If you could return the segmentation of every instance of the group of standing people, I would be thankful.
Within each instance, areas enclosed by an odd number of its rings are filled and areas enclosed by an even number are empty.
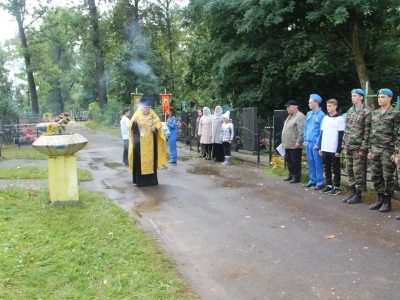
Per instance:
[[[338,110],[338,102],[335,98],[327,100],[327,116],[321,109],[322,98],[317,94],[311,94],[308,103],[310,110],[306,116],[298,110],[298,103],[292,99],[285,105],[288,113],[282,133],[282,145],[285,149],[285,159],[289,172],[289,176],[283,180],[293,183],[300,182],[302,154],[303,147],[305,147],[309,173],[309,182],[303,186],[332,195],[339,195],[341,180],[340,157],[342,152],[345,156],[347,173],[351,190],[350,194],[342,200],[343,203],[352,204],[360,203],[362,199],[361,194],[364,188],[365,175],[367,166],[367,159],[371,160],[371,177],[377,196],[377,201],[368,208],[385,212],[391,211],[391,202],[394,191],[394,173],[396,169],[396,164],[400,164],[400,112],[391,105],[393,93],[390,89],[384,88],[377,91],[379,108],[373,112],[364,102],[365,92],[361,89],[354,89],[350,92],[353,106],[349,109],[345,120]],[[395,218],[400,219],[400,214]]]
[[[214,159],[217,162],[222,162],[222,164],[227,165],[231,164],[231,146],[233,141],[234,133],[233,125],[230,121],[230,115],[229,110],[223,114],[222,106],[216,106],[213,115],[208,107],[204,107],[203,109],[198,111],[198,117],[196,121],[196,125],[195,132],[196,136],[199,140],[201,148],[201,153],[199,157],[208,160]]]
[[[308,102],[310,110],[305,117],[298,109],[297,101],[291,100],[285,105],[288,113],[282,133],[282,145],[285,149],[285,158],[290,175],[284,180],[293,183],[300,182],[301,171],[302,150],[305,146],[309,171],[309,182],[303,186],[332,195],[339,195],[341,182],[340,161],[341,152],[345,155],[347,173],[351,190],[350,195],[342,200],[343,203],[354,204],[361,202],[368,158],[371,162],[371,177],[378,200],[368,208],[385,212],[391,211],[391,202],[394,191],[394,173],[400,162],[400,112],[391,105],[393,93],[390,89],[384,88],[377,91],[379,108],[373,112],[364,102],[365,92],[361,89],[352,89],[351,96],[353,106],[347,111],[346,122],[338,110],[338,101],[330,98],[327,102],[327,116],[321,109],[322,98],[317,94],[311,94]],[[122,138],[124,143],[123,162],[132,172],[134,185],[145,186],[158,184],[157,175],[157,168],[164,166],[167,160],[166,149],[166,138],[160,119],[151,108],[151,100],[143,97],[141,105],[129,120],[130,109],[124,108],[120,122]],[[229,117],[229,110],[224,115],[221,107],[217,105],[213,115],[208,107],[204,107],[197,120],[196,133],[204,152],[200,156],[208,160],[223,161],[222,165],[231,163],[231,146],[234,135],[234,129]],[[170,131],[169,141],[170,153],[170,163],[177,163],[176,139],[178,126],[175,111],[171,107],[167,124]]]
[[[140,187],[154,185],[158,185],[157,169],[161,167],[166,167],[165,164],[167,162],[166,145],[168,143],[170,155],[168,163],[177,164],[177,150],[176,145],[178,128],[178,124],[174,109],[171,107],[168,112],[168,119],[166,123],[169,133],[168,142],[160,118],[157,115],[151,108],[151,99],[147,98],[142,98],[140,107],[134,113],[130,120],[129,118],[130,112],[129,108],[123,108],[122,115],[120,121],[121,133],[124,145],[122,161],[125,166],[129,168],[132,173],[132,180],[134,184]],[[196,134],[200,139],[204,152],[204,157],[209,160],[213,158],[217,161],[223,161],[223,164],[231,164],[231,158],[230,150],[234,134],[233,124],[229,122],[229,111],[222,115],[222,108],[217,106],[213,115],[210,113],[210,109],[206,107],[201,111],[205,115],[200,114],[196,126]]]
[[[129,108],[123,108],[120,124],[121,132],[124,144],[123,156],[122,160],[125,166],[127,166],[132,173],[132,180],[133,184],[139,187],[158,185],[157,169],[165,165],[167,161],[166,146],[167,141],[161,121],[157,114],[151,108],[152,102],[150,98],[142,98],[140,106],[134,113],[129,121],[130,112]],[[170,163],[176,163],[177,159],[176,143],[177,131],[177,122],[173,108],[168,112],[169,118],[167,124],[170,134],[168,139],[170,148]]]

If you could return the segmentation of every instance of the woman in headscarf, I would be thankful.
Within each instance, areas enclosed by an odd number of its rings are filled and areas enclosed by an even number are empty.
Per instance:
[[[200,144],[204,144],[205,150],[205,159],[210,161],[211,157],[212,145],[212,134],[211,130],[212,124],[212,116],[209,108],[204,106],[203,111],[203,115],[200,120],[199,123],[198,135],[200,138]]]
[[[220,141],[221,128],[223,121],[222,114],[223,112],[221,106],[216,106],[212,120],[212,144],[213,150],[212,157],[213,157],[215,161],[223,162],[225,160],[224,157],[224,151],[222,145]]]

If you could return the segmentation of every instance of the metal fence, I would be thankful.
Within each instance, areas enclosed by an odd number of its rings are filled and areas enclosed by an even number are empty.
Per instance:
[[[258,128],[254,131],[242,126],[240,121],[238,120],[234,129],[235,131],[234,140],[232,144],[232,150],[237,151],[248,151],[258,155],[258,163],[260,163],[260,155],[268,155],[270,160],[274,152],[273,146],[273,128],[271,119],[265,120],[258,118]],[[178,124],[178,136],[177,140],[184,143],[189,146],[190,150],[197,148],[198,153],[200,150],[200,144],[194,133],[194,129],[191,122],[186,123],[179,119]]]
[[[40,131],[36,129],[36,124],[15,124],[11,125],[2,125],[0,128],[0,157],[2,148],[7,147],[7,148],[14,147],[18,147],[18,148],[22,145],[30,145],[41,135]]]

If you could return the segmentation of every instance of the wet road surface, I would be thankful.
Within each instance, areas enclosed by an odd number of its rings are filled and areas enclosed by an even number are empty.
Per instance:
[[[222,166],[218,163],[197,158],[196,153],[178,148],[179,162],[158,171],[159,186],[140,188],[132,185],[131,175],[122,164],[122,142],[121,138],[98,133],[76,125],[76,130],[89,140],[88,146],[79,152],[78,166],[90,168],[94,181],[81,183],[82,188],[103,192],[135,217],[143,228],[156,238],[169,256],[175,260],[181,272],[202,299],[306,299],[400,299],[400,222],[394,218],[395,212],[386,214],[368,210],[367,203],[355,205],[342,204],[340,196],[330,196],[302,188],[299,184],[288,184],[280,179],[263,175],[261,168],[243,165]]]

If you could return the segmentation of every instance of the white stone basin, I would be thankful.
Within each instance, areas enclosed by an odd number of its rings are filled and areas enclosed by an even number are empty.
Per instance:
[[[75,153],[80,150],[87,144],[88,140],[76,132],[75,134],[53,135],[43,135],[38,138],[32,145],[36,150],[44,154],[51,156],[71,155]]]
[[[50,125],[50,122],[42,122],[44,123],[39,123],[36,125],[36,129],[42,132],[46,132],[47,131],[47,127],[49,123]]]

